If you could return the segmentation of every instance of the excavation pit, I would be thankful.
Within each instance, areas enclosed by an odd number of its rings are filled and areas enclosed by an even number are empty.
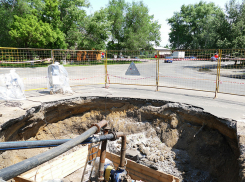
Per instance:
[[[36,107],[30,108],[24,116],[10,120],[2,125],[1,137],[1,141],[38,140],[73,138],[87,130],[92,123],[105,119],[109,122],[109,126],[115,131],[121,131],[128,134],[127,145],[127,157],[139,163],[160,171],[168,173],[180,178],[183,181],[228,181],[238,181],[243,177],[240,168],[239,159],[240,155],[237,138],[236,126],[236,122],[228,119],[218,118],[211,114],[205,112],[200,108],[186,104],[174,103],[158,100],[133,99],[129,98],[112,98],[88,97],[45,103]],[[0,168],[3,168],[40,153],[45,149],[29,149],[23,150],[1,152],[2,162]],[[108,150],[117,153],[119,152],[119,141],[108,143]]]

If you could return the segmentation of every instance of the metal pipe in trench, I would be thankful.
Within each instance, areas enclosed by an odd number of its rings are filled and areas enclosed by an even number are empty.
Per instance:
[[[126,147],[126,135],[122,132],[116,132],[118,133],[114,133],[115,137],[115,139],[119,138],[120,137],[122,138],[121,149],[121,154],[119,168],[121,168],[125,169],[125,163]],[[104,167],[106,155],[106,147],[107,141],[103,141],[102,143],[101,152],[100,162],[99,171],[99,176],[98,181],[100,182],[104,181]],[[105,129],[104,132],[105,136],[108,132],[109,131]]]
[[[59,139],[57,140],[45,140],[27,141],[23,141],[5,142],[0,142],[0,151],[3,150],[3,151],[8,150],[14,150],[25,149],[38,148],[51,147],[55,147],[71,140],[73,139]],[[80,144],[96,143],[97,142],[114,139],[114,135],[113,134],[109,134],[107,135],[103,135],[94,137],[90,137],[81,143]]]
[[[121,154],[119,167],[122,168],[126,167],[125,166],[125,162],[126,148],[126,135],[122,132],[117,132],[116,134],[117,138],[121,137],[122,138],[121,149]]]
[[[100,161],[99,168],[99,176],[98,181],[100,182],[104,181],[104,167],[106,156],[106,150],[107,140],[106,140],[102,142],[101,149]],[[104,135],[107,135],[109,131],[108,129],[104,129]]]
[[[95,124],[94,125],[94,126],[89,129],[79,136],[59,146],[49,150],[36,156],[30,158],[18,163],[0,170],[0,178],[2,178],[2,180],[6,180],[6,181],[21,174],[46,162],[58,156],[67,151],[86,140],[89,136],[95,133],[100,131],[100,128],[106,125],[107,125],[107,121],[104,120],[100,122]]]

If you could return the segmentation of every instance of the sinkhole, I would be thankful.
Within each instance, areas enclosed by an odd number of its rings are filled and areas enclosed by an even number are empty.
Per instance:
[[[151,168],[171,174],[177,177],[182,181],[219,181],[228,182],[241,180],[239,157],[240,155],[237,139],[236,122],[232,120],[220,118],[206,112],[201,108],[185,104],[175,103],[159,100],[136,99],[128,98],[79,97],[67,100],[45,103],[39,106],[31,108],[22,117],[10,120],[2,125],[0,136],[2,141],[37,140],[59,139],[72,138],[82,133],[88,129],[91,123],[98,122],[104,119],[109,121],[109,125],[112,130],[127,133],[127,150],[126,157]],[[19,150],[1,152],[1,160],[0,169],[6,167],[30,157],[34,155],[33,152]],[[108,142],[107,150],[119,154],[120,150],[118,141]],[[42,152],[43,149],[30,149],[35,151],[35,155]]]

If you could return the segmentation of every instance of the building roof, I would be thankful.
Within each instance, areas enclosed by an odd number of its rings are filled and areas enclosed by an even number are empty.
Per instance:
[[[152,47],[156,50],[158,50],[161,51],[159,50],[171,51],[171,49],[165,48],[158,46],[154,46]]]

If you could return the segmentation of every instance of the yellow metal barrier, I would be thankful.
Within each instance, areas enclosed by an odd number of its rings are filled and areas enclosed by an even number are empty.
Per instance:
[[[108,83],[107,77],[108,75],[107,66],[107,50],[105,54],[106,54],[105,56],[106,56],[105,62],[104,66],[105,64],[105,88],[107,88],[107,81]],[[103,55],[102,54],[102,56],[103,56]]]
[[[157,85],[156,91],[158,91],[159,83],[159,61],[160,55],[158,50],[157,53],[157,58],[156,71],[156,87]]]
[[[218,86],[218,92],[239,95],[245,95],[245,50],[243,49],[224,49],[220,50],[220,59],[219,64],[220,62],[218,74],[219,75]]]
[[[217,61],[219,50],[174,50],[171,55],[166,55],[164,59],[160,59],[160,67],[159,65],[160,72],[159,87],[163,87],[183,89],[192,90],[206,91],[211,92],[215,92],[216,88],[215,82],[217,83],[216,79],[217,71],[218,66]]]
[[[69,82],[70,86],[80,86],[94,84],[103,84],[105,83],[105,79],[104,79],[106,74],[104,70],[106,64],[105,63],[106,59],[103,57],[102,59],[102,52],[104,55],[104,51],[96,50],[62,50],[57,49],[53,50],[54,60],[55,62],[59,62],[64,65],[69,75]]]
[[[107,71],[108,79],[110,80],[110,84],[136,85],[147,86],[157,86],[158,81],[157,79],[158,71],[158,67],[157,63],[158,59],[157,53],[158,54],[156,50],[149,50],[129,51],[123,50],[119,51],[115,50],[108,50],[107,53]]]
[[[158,50],[140,50],[136,51],[120,50],[119,51],[113,50],[101,51],[103,50],[71,50],[49,49],[14,48],[0,47],[0,68],[1,74],[9,73],[10,69],[15,68],[17,73],[23,79],[26,91],[46,89],[47,85],[47,67],[54,62],[58,62],[64,65],[69,74],[70,86],[77,86],[95,84],[104,84],[106,89],[111,84],[151,86],[155,86],[157,92],[159,88],[163,87],[214,92],[216,98],[218,93],[223,93],[241,95],[245,95],[245,49],[234,49],[186,50],[174,50],[170,53],[162,52]]]
[[[51,49],[47,49],[15,48],[11,48],[1,47],[0,50],[0,73],[3,74],[9,73],[11,69],[15,69],[18,75],[23,79],[24,85],[26,90],[38,90],[43,89],[47,87],[47,66],[51,64],[52,64]]]

